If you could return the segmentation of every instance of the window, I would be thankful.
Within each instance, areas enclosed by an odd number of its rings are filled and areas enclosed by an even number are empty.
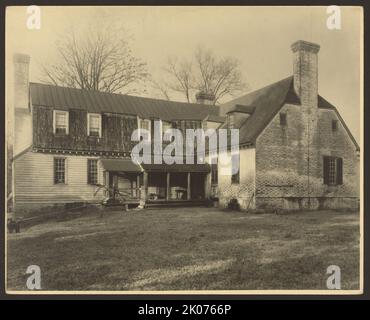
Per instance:
[[[148,139],[150,140],[151,132],[151,121],[148,119],[139,119],[139,129],[143,129],[147,130],[147,131],[149,135]]]
[[[167,131],[165,130],[172,129],[172,123],[167,121],[162,121],[162,135]]]
[[[218,184],[218,167],[217,163],[212,163],[211,166],[211,184]]]
[[[343,162],[342,158],[325,156],[323,159],[324,169],[324,184],[329,185],[339,185],[343,183]]]
[[[232,171],[231,174],[231,183],[235,184],[239,184],[240,180],[239,160],[239,153],[237,154],[233,154],[231,158]]]
[[[67,111],[62,111],[54,110],[53,119],[53,125],[54,133],[63,135],[64,134],[68,134],[69,126],[68,127],[69,121],[69,115]]]
[[[235,116],[234,114],[229,114],[228,117],[228,127],[229,129],[233,129],[234,128]]]
[[[280,125],[282,126],[286,126],[287,124],[287,117],[286,113],[280,113]]]
[[[332,120],[332,130],[333,132],[337,131],[338,127],[338,121],[336,120]]]
[[[98,183],[98,175],[97,160],[95,159],[88,159],[87,165],[88,173],[88,184],[95,185]]]
[[[65,166],[65,158],[54,158],[54,183],[57,184],[65,184],[66,180],[65,179],[65,171],[66,173]]]
[[[88,135],[91,136],[101,137],[101,115],[99,114],[88,113]]]

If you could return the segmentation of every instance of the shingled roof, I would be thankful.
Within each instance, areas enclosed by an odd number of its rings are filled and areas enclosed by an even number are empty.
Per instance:
[[[228,113],[234,113],[232,112],[243,113],[252,114],[254,112],[255,108],[254,106],[245,105],[241,105],[237,104],[238,105],[234,105],[236,106],[227,112]]]
[[[37,83],[30,83],[30,92],[32,104],[36,105],[49,107],[62,110],[77,109],[81,109],[93,113],[119,113],[124,114],[137,115],[142,118],[158,118],[164,120],[202,120],[211,115],[218,116],[219,110],[218,106],[171,101],[119,94],[107,93],[91,90],[86,90],[49,85]]]
[[[235,109],[235,106],[238,106],[238,110],[243,108],[243,106],[250,111],[252,105],[254,107],[254,111],[246,121],[241,125],[239,133],[240,144],[254,143],[257,137],[268,124],[285,103],[292,103],[299,104],[300,100],[294,91],[293,84],[293,76],[287,78],[255,91],[252,92],[226,103],[221,106],[221,113],[224,114]]]
[[[241,145],[246,144],[254,144],[256,139],[263,130],[273,118],[286,103],[300,105],[300,100],[295,92],[293,82],[293,76],[289,77],[257,90],[221,105],[220,113],[224,115],[231,112],[246,112],[251,114],[239,128],[239,140]],[[359,150],[359,146],[337,110],[332,104],[319,95],[318,98],[318,108],[334,110],[346,131],[358,150]]]

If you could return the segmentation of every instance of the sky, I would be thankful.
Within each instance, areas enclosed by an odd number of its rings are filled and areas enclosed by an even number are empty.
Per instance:
[[[124,26],[130,35],[130,44],[134,55],[147,63],[149,72],[156,78],[164,77],[163,70],[167,57],[172,55],[184,58],[190,57],[199,45],[212,50],[219,57],[230,56],[240,60],[242,74],[251,91],[292,75],[292,59],[291,44],[297,40],[304,40],[314,42],[320,45],[319,60],[319,94],[336,106],[357,141],[360,142],[361,115],[362,35],[362,9],[358,7],[341,7],[341,30],[328,30],[326,22],[329,15],[324,7],[182,7],[123,7],[77,7],[62,7],[41,7],[41,29],[28,30],[26,25],[27,15],[27,7],[6,7],[6,64],[10,66],[13,53],[17,52],[31,55],[30,81],[39,82],[41,77],[41,65],[54,60],[56,55],[55,41],[72,27],[77,30],[91,23],[116,22]],[[175,96],[177,101],[183,98]],[[150,89],[146,96],[151,94]]]

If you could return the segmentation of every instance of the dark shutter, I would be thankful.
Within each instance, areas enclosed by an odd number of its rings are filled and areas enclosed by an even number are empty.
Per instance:
[[[211,164],[211,183],[214,184],[218,184],[218,168],[217,164]]]
[[[344,159],[340,158],[335,159],[338,161],[336,161],[337,169],[337,181],[336,181],[338,185],[344,184],[343,183],[343,160]]]
[[[90,178],[90,159],[88,159],[87,162],[87,184],[90,184],[91,183]]]
[[[329,157],[325,156],[323,158],[323,176],[324,184],[328,185],[329,183]]]
[[[56,166],[56,160],[55,157],[53,162],[54,162],[53,168],[54,174],[54,184],[58,183],[57,182]]]

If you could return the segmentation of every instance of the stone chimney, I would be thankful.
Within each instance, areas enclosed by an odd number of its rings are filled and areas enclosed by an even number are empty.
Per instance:
[[[29,68],[30,58],[28,55],[16,53],[13,57],[14,69],[14,93],[13,97],[14,109],[14,138],[13,155],[15,156],[31,145],[32,141],[32,119],[29,101]]]
[[[201,104],[212,105],[214,104],[215,95],[211,93],[207,93],[203,91],[201,91],[196,94],[196,99],[197,103]]]
[[[302,105],[313,107],[317,107],[318,95],[318,54],[320,47],[318,44],[313,43],[301,40],[299,40],[292,44],[291,48],[293,52],[293,63],[294,85],[295,92],[300,97]]]

